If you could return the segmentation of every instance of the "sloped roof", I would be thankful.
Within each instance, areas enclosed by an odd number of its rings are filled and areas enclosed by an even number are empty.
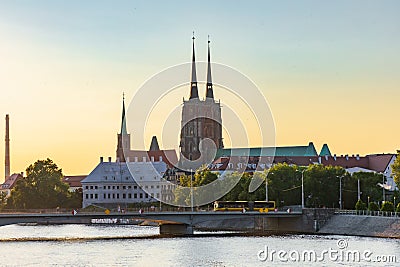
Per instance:
[[[90,174],[86,178],[81,181],[82,184],[87,183],[98,183],[100,182],[113,183],[132,182],[136,180],[143,180],[139,177],[144,177],[144,182],[148,178],[155,182],[154,177],[158,176],[166,171],[167,167],[166,162],[100,162]]]
[[[1,185],[1,189],[11,189],[15,186],[17,181],[23,178],[23,176],[22,175],[18,173],[14,173],[6,178],[4,183],[2,184]]]
[[[252,157],[269,156],[278,156],[283,157],[288,156],[286,157],[293,156],[291,157],[298,156],[318,156],[317,152],[312,142],[310,142],[308,146],[296,146],[274,147],[266,147],[244,148],[217,149],[216,158],[234,156],[248,156]]]
[[[319,156],[331,156],[331,153],[329,148],[327,144],[324,144],[320,152]]]
[[[71,187],[80,187],[82,186],[81,183],[82,180],[88,176],[86,175],[78,175],[74,176],[64,176],[63,178],[63,182],[67,183]]]
[[[373,154],[365,156],[368,158],[369,164],[369,169],[371,169],[377,172],[384,172],[391,161],[396,155],[394,154]]]

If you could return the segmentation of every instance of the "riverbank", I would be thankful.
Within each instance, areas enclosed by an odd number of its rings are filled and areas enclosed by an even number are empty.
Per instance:
[[[400,217],[390,217],[370,216],[348,215],[335,215],[331,217],[331,218],[317,233],[325,234],[346,235],[359,236],[374,237],[378,237],[395,238],[400,239]]]

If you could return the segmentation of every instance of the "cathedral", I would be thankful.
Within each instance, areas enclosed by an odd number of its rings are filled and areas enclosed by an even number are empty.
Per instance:
[[[212,162],[216,154],[217,150],[223,148],[222,130],[221,107],[220,102],[214,100],[214,96],[212,80],[210,53],[210,42],[208,39],[208,60],[207,71],[206,94],[204,100],[199,97],[196,72],[195,49],[194,37],[193,36],[192,64],[191,71],[190,94],[188,100],[184,100],[183,104],[181,122],[180,147],[180,167],[196,169],[202,165]]]

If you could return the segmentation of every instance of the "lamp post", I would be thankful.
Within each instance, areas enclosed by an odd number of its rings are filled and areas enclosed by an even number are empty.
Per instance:
[[[396,212],[396,196],[394,196],[394,209]]]
[[[301,206],[302,204],[302,208],[303,210],[305,206],[304,203],[304,171],[306,170],[304,170],[300,173],[302,174],[301,179],[302,182],[301,187],[301,196],[302,200],[301,198],[302,202],[301,200],[302,203]]]
[[[369,209],[370,197],[369,195],[367,198],[368,203],[367,201],[368,207]]]
[[[191,209],[192,213],[194,211],[193,206],[194,206],[193,201],[194,203],[193,198],[193,184],[192,186],[193,176],[192,169],[189,171],[191,172],[190,181],[190,185],[191,201]]]
[[[385,182],[384,183],[385,179],[384,173],[380,173],[382,174],[382,197],[383,195],[382,201],[382,205],[384,204],[385,200],[385,190],[384,186]]]
[[[336,176],[340,179],[339,188],[339,207],[341,211],[342,209],[342,177],[344,176]]]
[[[361,199],[360,194],[361,196],[360,187],[360,179],[358,179],[358,199],[359,201]]]
[[[269,200],[268,195],[268,175],[266,175],[265,184],[265,189],[266,191],[265,196],[266,202],[270,201]],[[271,174],[274,174],[272,171]]]

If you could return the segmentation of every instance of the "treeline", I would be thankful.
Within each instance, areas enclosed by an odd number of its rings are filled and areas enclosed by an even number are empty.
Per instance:
[[[354,209],[358,199],[358,179],[360,182],[361,200],[365,203],[381,203],[383,198],[382,189],[377,183],[382,183],[383,178],[382,174],[362,172],[358,172],[351,175],[342,167],[325,166],[320,164],[309,165],[308,167],[301,167],[284,163],[279,163],[270,168],[268,172],[261,173],[257,173],[257,179],[262,180],[261,184],[254,192],[249,192],[249,188],[253,176],[247,173],[240,174],[236,172],[226,175],[222,178],[206,169],[199,171],[194,174],[192,182],[194,198],[210,198],[204,190],[200,196],[196,187],[205,185],[213,182],[215,190],[221,190],[218,186],[221,179],[230,180],[236,183],[230,191],[219,199],[232,201],[243,200],[253,201],[256,200],[265,200],[266,194],[265,177],[267,177],[268,185],[268,199],[276,201],[277,207],[293,205],[301,205],[301,192],[302,174],[304,183],[304,201],[306,207],[320,207],[339,208],[340,188],[340,180],[342,185],[342,207],[345,209]],[[190,176],[184,176],[180,178],[179,184],[187,188],[177,188],[175,192],[176,199],[176,203],[183,203],[190,205],[190,195],[187,190],[190,185]]]

